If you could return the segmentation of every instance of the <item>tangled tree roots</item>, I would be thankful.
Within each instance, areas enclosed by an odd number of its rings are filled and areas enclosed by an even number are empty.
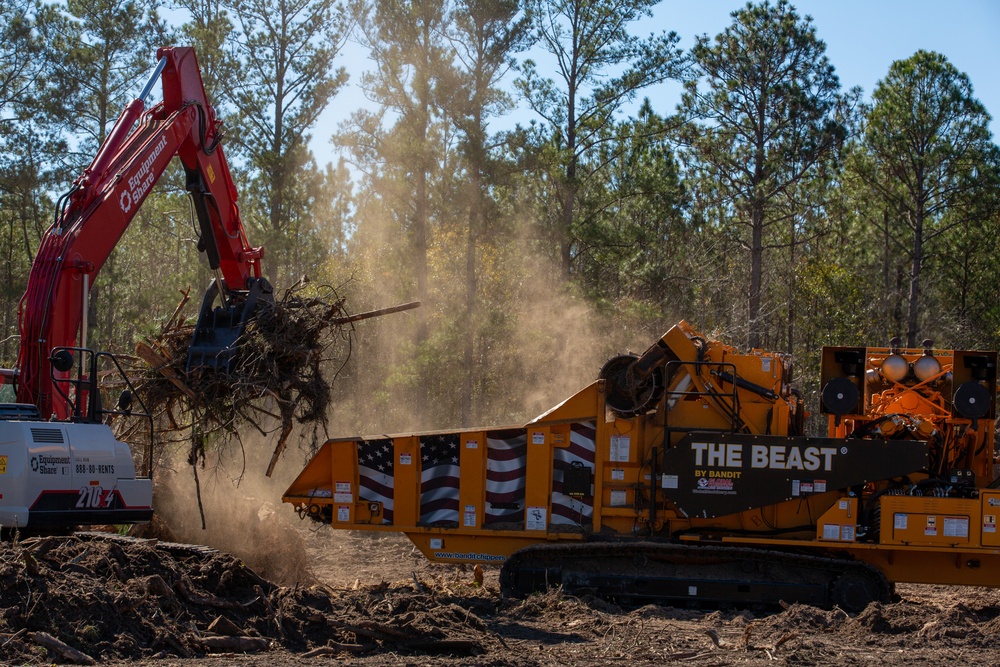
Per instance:
[[[344,300],[332,286],[315,286],[303,280],[289,289],[273,304],[261,305],[237,344],[237,352],[229,373],[203,368],[186,370],[188,350],[195,328],[181,315],[188,299],[187,294],[158,336],[138,344],[137,353],[149,365],[138,370],[135,385],[143,404],[157,422],[160,441],[173,432],[190,432],[192,445],[189,461],[193,466],[204,461],[206,443],[237,438],[249,426],[263,434],[280,433],[267,473],[271,474],[296,422],[313,426],[314,446],[321,428],[325,434],[332,382],[349,357],[353,317],[345,313]],[[141,426],[133,421],[131,434],[122,435],[132,441]],[[324,368],[334,369],[324,376]]]

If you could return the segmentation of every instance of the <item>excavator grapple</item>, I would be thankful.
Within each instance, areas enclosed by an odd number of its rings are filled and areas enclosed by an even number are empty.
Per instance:
[[[188,348],[187,373],[199,368],[207,368],[214,372],[230,373],[240,350],[239,343],[249,324],[259,313],[261,308],[274,303],[273,289],[265,278],[253,278],[249,281],[249,289],[228,295],[228,300],[222,295],[217,282],[213,281],[204,297],[192,339]],[[222,298],[223,303],[217,303]]]

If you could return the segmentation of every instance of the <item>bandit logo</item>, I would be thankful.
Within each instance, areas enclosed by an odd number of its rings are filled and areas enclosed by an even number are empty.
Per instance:
[[[693,490],[694,493],[717,494],[729,495],[735,493],[733,479],[729,478],[706,478],[702,477],[697,480],[697,488]]]

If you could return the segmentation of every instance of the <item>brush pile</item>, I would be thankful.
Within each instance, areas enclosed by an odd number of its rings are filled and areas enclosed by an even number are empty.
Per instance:
[[[453,602],[455,591],[447,593],[431,582],[416,580],[352,590],[338,590],[322,585],[279,586],[261,576],[233,556],[204,547],[94,533],[62,537],[50,536],[0,543],[0,664],[106,664],[112,661],[159,665],[165,659],[186,658],[193,664],[211,654],[225,654],[215,664],[244,664],[254,654],[278,654],[269,664],[297,664],[322,656],[371,655],[383,665],[398,664],[398,653],[467,656],[502,648],[473,610],[489,611],[499,598],[467,584],[459,589],[468,594],[461,607]]]
[[[334,288],[300,281],[272,303],[260,306],[236,346],[238,350],[228,373],[202,368],[187,370],[188,349],[196,326],[183,315],[188,299],[186,295],[158,335],[138,344],[137,353],[148,365],[136,370],[133,382],[146,409],[153,415],[160,439],[178,432],[190,437],[192,445],[188,463],[204,462],[205,447],[239,439],[239,433],[249,427],[265,435],[278,432],[277,443],[267,473],[269,477],[296,423],[313,426],[313,439],[317,441],[320,429],[325,432],[332,382],[349,357],[353,318],[344,310],[344,300]],[[133,419],[129,425],[131,431],[119,434],[126,440],[135,440],[143,425]]]

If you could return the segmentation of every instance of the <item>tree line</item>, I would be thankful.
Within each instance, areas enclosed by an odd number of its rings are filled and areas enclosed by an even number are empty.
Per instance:
[[[940,347],[1000,348],[1000,269],[992,258],[1000,226],[1000,156],[969,78],[939,53],[900,54],[869,96],[842,87],[813,21],[784,0],[747,3],[719,35],[697,37],[689,50],[672,31],[639,36],[657,0],[356,0],[345,6],[329,0],[177,0],[167,13],[157,0],[0,0],[0,248],[5,260],[0,306],[4,338],[0,353],[10,364],[17,352],[17,306],[38,241],[52,219],[55,201],[87,163],[150,67],[157,45],[195,45],[209,95],[227,124],[226,142],[251,243],[265,245],[267,275],[280,289],[303,277],[340,286],[356,311],[419,299],[421,309],[360,328],[337,383],[338,424],[366,431],[521,421],[593,376],[603,356],[649,343],[679,317],[742,347],[762,347],[792,353],[805,388],[815,391],[819,349],[824,344],[882,345],[895,335],[912,347],[932,338]],[[94,285],[91,337],[95,345],[123,352],[175,308],[178,290],[207,283],[180,174],[171,173],[158,185]],[[357,106],[331,139],[330,153],[316,156],[310,147],[318,118],[330,104]],[[672,108],[649,92],[668,80],[683,84],[682,100]],[[358,43],[370,60],[345,64],[341,56],[347,39]],[[520,101],[533,112],[529,123],[504,123]],[[349,76],[358,82],[365,105],[342,95]]]

